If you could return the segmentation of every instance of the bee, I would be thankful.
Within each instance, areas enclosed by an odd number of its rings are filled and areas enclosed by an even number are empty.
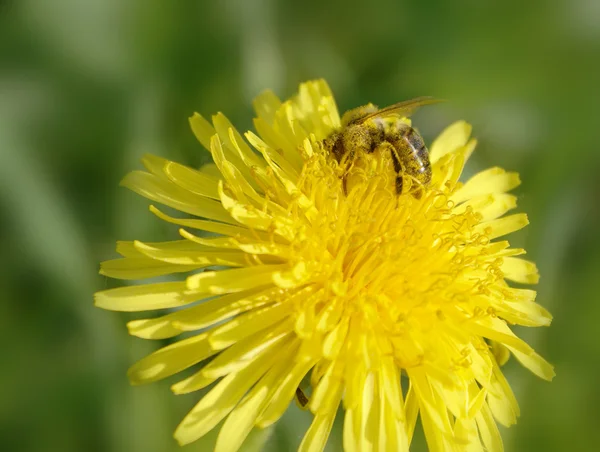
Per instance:
[[[421,106],[442,102],[431,97],[419,97],[380,109],[371,103],[348,111],[342,117],[342,127],[328,136],[323,142],[324,148],[332,154],[338,162],[346,162],[360,152],[371,153],[379,149],[390,151],[396,176],[395,187],[397,194],[410,193],[418,199],[422,195],[422,187],[427,186],[431,180],[432,172],[428,151],[421,136],[401,119],[409,116]]]

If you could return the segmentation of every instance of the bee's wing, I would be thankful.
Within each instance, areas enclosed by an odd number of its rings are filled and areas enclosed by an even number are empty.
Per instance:
[[[424,96],[397,103],[381,109],[364,117],[360,121],[361,123],[373,118],[380,117],[394,116],[407,117],[413,114],[415,110],[422,106],[442,102],[443,100],[434,98],[429,96]]]

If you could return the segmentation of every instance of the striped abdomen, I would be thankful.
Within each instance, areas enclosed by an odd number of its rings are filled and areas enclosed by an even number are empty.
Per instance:
[[[418,186],[426,186],[431,180],[432,174],[431,165],[429,159],[429,153],[421,136],[412,128],[404,124],[396,130],[389,130],[385,133],[384,140],[390,143],[396,151],[393,157],[395,170],[398,174],[396,185],[396,189],[399,194],[408,189],[412,192],[418,190]],[[410,181],[406,181],[407,177]]]

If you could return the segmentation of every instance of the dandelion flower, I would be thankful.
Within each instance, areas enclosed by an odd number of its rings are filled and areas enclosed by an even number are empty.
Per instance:
[[[299,450],[323,450],[339,407],[344,408],[343,441],[345,451],[408,451],[418,417],[430,450],[503,450],[497,424],[514,425],[519,414],[518,404],[500,368],[510,354],[533,373],[549,381],[554,375],[552,367],[510,329],[510,325],[549,326],[552,316],[535,302],[536,291],[511,287],[510,282],[530,284],[539,280],[535,264],[520,257],[526,251],[512,248],[504,238],[528,224],[526,214],[505,215],[516,206],[516,197],[507,193],[519,184],[519,175],[496,168],[484,170],[463,183],[458,179],[476,143],[466,122],[452,123],[430,146],[432,178],[419,195],[394,191],[395,175],[384,152],[359,153],[343,164],[328,153],[323,142],[342,126],[337,107],[327,84],[321,80],[301,84],[298,95],[282,103],[271,91],[256,98],[255,132],[239,133],[222,113],[214,116],[211,124],[197,113],[189,119],[193,132],[215,161],[197,170],[150,154],[142,159],[147,171],[132,171],[121,184],[153,201],[188,215],[173,214],[151,205],[150,211],[165,222],[180,226],[181,240],[166,242],[118,242],[117,251],[122,257],[102,263],[101,274],[129,281],[175,274],[171,279],[101,291],[95,295],[96,306],[114,311],[168,311],[161,317],[130,321],[127,328],[132,335],[148,339],[162,339],[189,334],[135,363],[128,373],[133,385],[154,382],[200,364],[194,373],[171,387],[177,395],[211,387],[174,431],[179,444],[193,443],[224,420],[215,446],[218,451],[236,451],[253,428],[264,428],[278,422],[307,376],[306,393],[298,393],[314,417]]]

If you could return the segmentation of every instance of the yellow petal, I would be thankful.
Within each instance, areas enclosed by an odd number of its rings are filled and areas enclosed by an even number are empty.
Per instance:
[[[179,265],[202,267],[215,266],[223,266],[240,267],[248,264],[248,257],[244,252],[235,250],[225,251],[209,247],[189,241],[185,243],[178,249],[172,246],[166,247],[155,245],[146,244],[135,240],[134,245],[136,249],[146,256],[160,262]]]
[[[169,282],[165,283],[148,284],[124,287],[97,292],[95,295],[95,305],[101,308],[111,310],[129,312],[171,308],[187,305],[202,298],[202,294],[196,291],[189,291],[186,286],[185,282]]]
[[[145,258],[146,256],[136,248],[136,241],[118,241],[116,249],[117,253],[127,258]],[[181,249],[186,247],[190,245],[190,242],[185,240],[177,240],[179,241],[157,242],[146,242],[146,245],[153,247],[167,249]]]
[[[272,274],[272,281],[279,287],[283,289],[292,289],[301,287],[307,284],[312,276],[313,276],[307,267],[304,261],[297,263],[290,271],[289,266],[285,270],[277,271]]]
[[[264,166],[264,162],[258,157],[246,143],[240,134],[223,114],[219,113],[213,117],[213,123],[221,141],[232,151],[234,151],[244,164],[249,167],[256,166]]]
[[[458,190],[452,195],[451,200],[457,204],[474,197],[484,195],[496,193],[504,193],[509,191],[520,185],[520,179],[518,173],[508,173],[503,169],[495,167],[480,172],[472,177]]]
[[[272,397],[277,388],[278,383],[284,376],[293,359],[291,352],[294,348],[289,346],[281,348],[277,351],[278,360],[274,365],[259,381],[236,407],[226,419],[219,433],[215,448],[215,452],[228,452],[238,450],[247,436],[254,426],[257,417],[260,412]]]
[[[491,341],[491,350],[494,357],[499,366],[504,366],[510,357],[510,352],[507,347],[500,343],[496,341]]]
[[[294,167],[284,155],[282,155],[275,150],[279,148],[273,148],[265,143],[257,136],[251,132],[246,133],[247,140],[252,143],[254,147],[260,151],[267,162],[274,170],[281,170],[285,176],[282,177],[293,181],[297,180],[299,176],[298,171],[299,168]]]
[[[175,327],[182,331],[191,331],[204,328],[244,312],[261,307],[274,302],[281,298],[281,290],[277,288],[258,288],[222,296],[209,300],[180,312],[176,319],[172,319]]]
[[[237,173],[255,190],[260,190],[253,176],[253,171],[259,170],[263,166],[263,162],[253,159],[248,156],[243,156],[248,162],[248,164],[245,163],[237,149],[223,144],[223,141],[230,142],[228,134],[224,137],[217,135],[213,135],[210,140],[210,150],[214,161],[222,176],[226,176],[225,171],[226,165],[234,167]],[[218,115],[212,118],[217,121],[220,116]],[[254,168],[252,171],[250,168]]]
[[[491,391],[489,392],[487,401],[494,418],[503,425],[508,427],[516,423],[517,418],[520,414],[518,403],[507,381],[499,368],[495,366],[493,378],[490,383],[491,385]]]
[[[550,326],[552,319],[552,315],[545,309],[537,303],[530,301],[525,301],[513,302],[505,300],[493,301],[492,305],[499,316],[512,323],[519,325],[535,327],[542,326]]]
[[[313,392],[310,399],[309,406],[310,410],[315,414],[325,414],[331,411],[336,412],[343,390],[343,371],[344,363],[340,361],[334,361],[329,366],[328,370],[320,380]]]
[[[204,220],[175,218],[167,215],[152,205],[149,208],[151,212],[164,221],[186,227],[224,235],[239,239],[244,238],[255,240],[272,241],[278,239],[278,237],[266,234],[260,231],[253,230],[243,226],[220,223]]]
[[[445,155],[452,152],[466,144],[471,134],[472,126],[464,121],[457,121],[449,126],[435,139],[430,148],[430,160],[432,164],[436,162]]]
[[[173,313],[153,319],[143,319],[131,321],[127,323],[129,334],[142,338],[149,339],[163,339],[173,337],[181,334],[181,330],[174,327],[172,323],[173,318],[182,311]]]
[[[550,381],[555,377],[555,373],[552,365],[532,350],[527,353],[525,353],[509,345],[505,345],[516,357],[522,365],[541,378]]]
[[[203,374],[201,369],[189,377],[171,386],[173,393],[178,395],[187,394],[207,387],[216,381],[217,378],[207,377]]]
[[[409,452],[409,443],[406,431],[406,427],[404,422],[396,417],[390,405],[386,396],[380,393],[380,414],[379,439],[378,441],[379,451],[386,451],[390,450],[394,451],[405,452]]]
[[[341,393],[336,394],[337,403],[335,403],[335,408],[323,414],[316,414],[298,449],[299,452],[319,452],[324,450],[331,431],[339,403]]]
[[[255,118],[253,122],[254,127],[264,142],[267,146],[273,149],[280,149],[289,148],[293,146],[287,139],[284,134],[275,129],[272,125],[268,123],[262,118]],[[250,140],[249,135],[246,136]]]
[[[439,396],[432,389],[426,373],[423,369],[417,367],[406,370],[413,385],[419,403],[421,420],[429,447],[435,450],[436,446],[442,450],[447,438],[452,437],[452,429],[448,415],[448,411]]]
[[[219,191],[223,207],[227,210],[233,219],[242,224],[262,231],[266,231],[270,230],[272,225],[276,224],[276,220],[272,216],[265,212],[248,203],[243,203],[239,201],[229,193],[225,191],[223,183],[219,183]],[[280,229],[276,229],[275,232],[280,232]]]
[[[479,389],[476,383],[472,383],[471,387],[472,391],[471,391],[468,410],[467,415],[470,419],[475,418],[476,414],[480,412],[485,402],[487,396],[487,392],[485,388]],[[476,393],[475,397],[471,397],[474,391]]]
[[[216,349],[223,349],[277,322],[279,322],[291,314],[289,306],[285,303],[276,303],[267,307],[255,310],[237,317],[211,331],[210,336],[211,345]]]
[[[218,200],[219,198],[217,188],[219,178],[212,177],[204,173],[168,160],[164,167],[164,171],[168,178],[178,186],[185,190],[197,195]]]
[[[486,449],[491,452],[500,452],[504,450],[503,443],[497,426],[490,409],[485,403],[480,411],[476,416],[477,425],[479,430],[479,434]]]
[[[260,94],[254,99],[253,103],[254,109],[259,117],[268,123],[272,123],[276,112],[281,106],[281,102],[279,98],[270,90],[266,90]]]
[[[192,130],[198,140],[202,144],[205,149],[210,151],[210,140],[212,136],[216,134],[216,131],[212,125],[203,117],[198,113],[194,113],[194,115],[188,119]]]
[[[402,419],[404,418],[404,406],[402,394],[400,386],[400,376],[396,367],[396,365],[391,357],[386,357],[382,360],[382,364],[379,375],[381,391],[390,407],[391,410],[395,417]]]
[[[186,213],[227,223],[235,223],[231,217],[223,208],[221,204],[214,200],[197,195],[181,188],[169,181],[160,178],[151,174],[140,171],[133,171],[122,180],[121,185],[128,188],[142,196]]]
[[[503,259],[503,263],[501,269],[504,274],[505,278],[509,279],[516,282],[530,284],[537,284],[539,281],[539,275],[536,264],[530,261],[518,258],[507,257]]]
[[[237,292],[257,287],[271,285],[274,273],[290,267],[286,264],[284,265],[259,265],[252,267],[248,267],[237,269],[214,271],[209,271],[193,275],[187,278],[187,285],[190,290],[205,292],[209,294],[223,294]]]
[[[479,196],[472,198],[455,208],[454,212],[458,214],[465,212],[469,208],[481,215],[481,221],[489,221],[500,217],[510,210],[514,209],[517,205],[517,198],[513,195],[502,193],[497,194],[488,194]]]
[[[277,360],[277,354],[267,354],[258,357],[253,363],[239,372],[231,374],[220,381],[186,416],[176,429],[174,436],[180,445],[188,444],[198,439],[211,430],[226,416],[231,412],[245,394],[273,365]]]
[[[476,421],[474,419],[464,418],[457,418],[454,427],[454,439],[453,443],[466,451],[473,452],[484,452],[481,446],[478,433]]]
[[[128,258],[116,259],[102,262],[101,267],[100,274],[113,278],[128,280],[143,279],[166,275],[176,273],[192,271],[200,267],[199,265],[179,265],[167,263],[153,259],[143,257],[141,258]]]
[[[166,166],[169,162],[167,159],[157,156],[149,154],[145,154],[141,160],[146,169],[154,175],[163,179],[167,179],[164,170]]]
[[[270,353],[274,349],[279,349],[289,341],[289,336],[292,330],[292,321],[288,321],[273,325],[267,325],[262,329],[231,346],[216,357],[213,361],[203,368],[202,373],[209,378],[217,378],[232,373],[237,372],[244,368],[258,356],[265,353]],[[223,348],[218,346],[219,349]]]
[[[497,341],[508,347],[512,347],[526,354],[533,353],[533,349],[525,342],[514,334],[506,324],[506,322],[496,317],[492,317],[491,315],[484,315],[486,316],[476,317],[469,322],[464,322],[464,328],[473,333],[491,340]]]
[[[441,158],[436,164],[433,169],[432,186],[443,189],[445,187],[453,187],[458,181],[464,167],[465,160],[464,153],[456,152],[454,153],[448,154]]]
[[[355,428],[356,423],[355,419],[357,416],[356,410],[350,409],[346,409],[344,418],[343,435],[343,447],[344,451],[349,452],[358,452],[360,449],[360,444],[359,435]]]
[[[405,407],[406,417],[406,433],[408,440],[408,444],[410,445],[413,436],[417,418],[419,410],[418,400],[412,382],[409,382],[409,388],[406,397]]]
[[[308,371],[313,367],[317,359],[310,360],[296,361],[293,366],[289,368],[288,372],[280,382],[276,391],[266,407],[257,418],[256,423],[260,428],[264,428],[276,422],[283,414],[293,399],[300,383]]]
[[[330,359],[334,359],[339,353],[344,343],[349,326],[349,322],[348,318],[344,318],[339,322],[333,330],[328,333],[323,343],[323,354],[326,358]]]
[[[362,416],[360,426],[360,451],[373,451],[378,443],[380,419],[379,418],[379,399],[377,389],[377,383],[374,373],[369,373],[366,378],[362,393],[361,409],[360,409]]]
[[[298,95],[294,100],[299,110],[304,113],[304,119],[308,124],[313,126],[309,129],[316,135],[317,139],[322,139],[329,135],[333,129],[338,129],[341,125],[339,113],[332,92],[326,81],[322,79],[316,80],[301,84]]]
[[[473,229],[473,233],[481,233],[486,235],[489,239],[493,239],[504,236],[521,229],[528,225],[529,221],[526,214],[514,214],[502,218],[481,223]]]
[[[162,379],[179,372],[191,366],[200,362],[216,353],[210,346],[208,339],[208,334],[205,333],[200,335],[176,342],[155,352],[139,361],[129,369],[128,374],[131,384],[136,385],[153,382]]]
[[[218,168],[214,163],[209,163],[202,165],[199,170],[202,173],[210,177],[215,180],[221,180],[223,176]]]

